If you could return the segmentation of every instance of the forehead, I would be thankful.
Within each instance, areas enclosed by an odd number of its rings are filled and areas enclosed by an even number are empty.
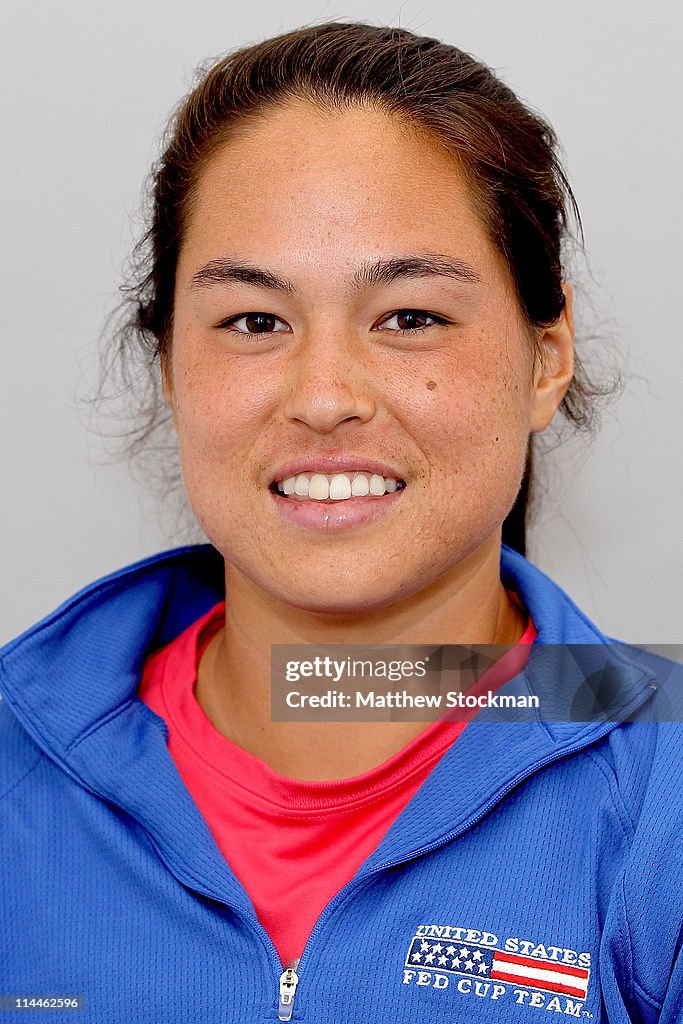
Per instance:
[[[206,257],[238,250],[284,257],[290,266],[298,261],[327,269],[393,251],[426,250],[450,253],[492,274],[504,270],[502,259],[490,241],[470,184],[457,158],[428,133],[395,114],[388,114],[373,106],[353,106],[339,110],[320,109],[307,100],[295,98],[278,104],[236,126],[224,143],[213,153],[199,176],[186,220],[181,262],[189,266]]]

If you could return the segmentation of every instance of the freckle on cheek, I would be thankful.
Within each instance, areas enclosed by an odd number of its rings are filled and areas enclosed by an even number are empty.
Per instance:
[[[428,380],[430,381],[427,381],[426,385],[429,390],[434,390],[437,386],[436,382],[432,380]]]

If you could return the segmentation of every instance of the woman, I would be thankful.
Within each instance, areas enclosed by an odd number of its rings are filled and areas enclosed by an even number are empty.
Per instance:
[[[156,175],[147,269],[124,340],[146,342],[176,429],[185,493],[211,545],[166,552],[98,581],[3,650],[1,665],[3,908],[2,994],[43,1012],[46,997],[89,1021],[526,1021],[540,1012],[614,1022],[683,1020],[681,788],[676,780],[682,733],[657,710],[672,666],[636,649],[609,643],[555,584],[523,558],[523,509],[531,436],[545,430],[560,409],[579,422],[588,415],[590,389],[573,358],[572,290],[563,279],[562,244],[573,199],[555,155],[553,132],[483,66],[455,48],[402,30],[333,23],[302,29],[232,54],[209,70],[180,108]],[[506,645],[521,661],[498,663],[489,684],[544,693],[557,709],[570,695],[570,674],[528,655],[548,645],[595,647],[617,711],[576,723],[575,715],[466,721],[272,721],[270,645],[289,644]]]

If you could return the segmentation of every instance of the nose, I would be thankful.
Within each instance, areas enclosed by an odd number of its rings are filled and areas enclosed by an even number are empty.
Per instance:
[[[287,420],[301,423],[321,434],[331,433],[341,424],[356,421],[360,424],[368,421],[375,415],[376,405],[370,384],[371,376],[356,347],[347,343],[336,334],[319,340],[312,339],[299,349],[292,361],[288,396],[282,409]]]

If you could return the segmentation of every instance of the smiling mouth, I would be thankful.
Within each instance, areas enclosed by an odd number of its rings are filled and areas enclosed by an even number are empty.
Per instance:
[[[354,498],[379,498],[385,495],[405,488],[407,484],[403,480],[374,473],[355,472],[329,474],[315,473],[302,473],[291,476],[281,481],[273,481],[270,486],[270,490],[281,497],[296,501],[317,502],[332,504],[350,500]]]

